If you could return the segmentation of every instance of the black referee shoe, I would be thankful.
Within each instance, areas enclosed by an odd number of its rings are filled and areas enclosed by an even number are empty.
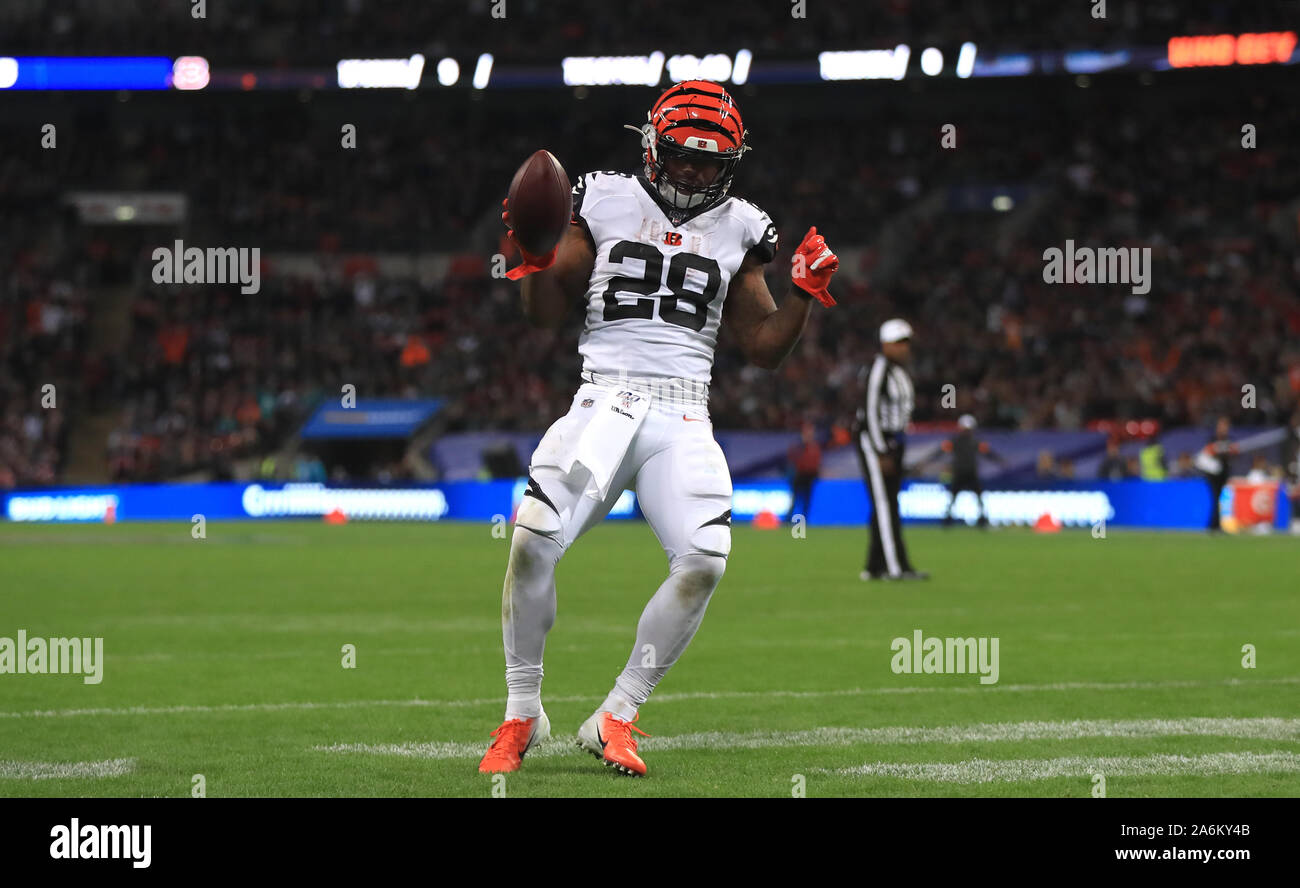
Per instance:
[[[899,581],[911,578],[912,579],[919,578],[915,576],[909,577],[908,573],[890,574],[883,572],[873,572],[865,570],[860,573],[860,579],[864,581]],[[928,574],[924,574],[923,578],[928,578]]]

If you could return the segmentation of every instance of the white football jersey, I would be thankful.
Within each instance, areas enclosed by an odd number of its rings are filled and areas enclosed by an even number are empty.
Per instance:
[[[771,260],[777,249],[777,231],[768,215],[749,201],[731,195],[703,211],[683,211],[676,226],[645,176],[614,172],[591,172],[580,177],[573,189],[573,222],[587,229],[595,246],[595,262],[587,293],[586,323],[578,344],[584,371],[612,376],[674,377],[708,385],[728,285],[751,249],[763,263]]]

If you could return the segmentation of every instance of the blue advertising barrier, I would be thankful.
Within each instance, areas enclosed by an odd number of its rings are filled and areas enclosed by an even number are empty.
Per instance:
[[[317,518],[339,509],[351,520],[454,520],[489,521],[500,516],[511,518],[527,484],[522,480],[469,481],[422,485],[354,487],[313,483],[234,483],[134,485],[87,488],[49,488],[1,493],[4,517],[14,522],[67,522],[191,520],[200,513],[207,520],[297,518]],[[611,512],[611,518],[632,518],[635,513],[635,497],[628,491]]]
[[[0,89],[29,90],[162,90],[171,88],[174,63],[170,57],[48,57],[26,56],[0,59]]]
[[[1184,528],[1205,528],[1209,521],[1210,489],[1202,480],[1151,482],[1136,480],[1115,482],[1057,482],[1040,486],[1001,487],[984,491],[984,507],[993,525],[1031,525],[1046,512],[1067,526],[1093,526],[1100,520],[1118,526]],[[805,518],[810,525],[860,525],[870,520],[871,508],[865,485],[861,481],[827,480],[814,484],[811,509]],[[733,519],[746,520],[765,510],[783,517],[791,510],[791,492],[786,482],[736,483],[733,498]],[[900,513],[906,523],[942,520],[948,508],[950,496],[945,486],[934,482],[907,482],[900,493]],[[972,492],[959,495],[953,510],[954,519],[975,525],[979,512],[979,503]]]
[[[991,525],[1031,525],[1047,512],[1067,527],[1093,526],[1101,521],[1118,526],[1176,528],[1206,528],[1210,512],[1210,489],[1204,481],[1195,479],[1154,482],[1137,480],[1112,482],[1055,481],[1044,485],[1003,486],[983,491],[984,506]],[[865,486],[860,482],[825,482],[814,492],[810,523],[835,524],[863,523],[869,519],[869,506]],[[944,485],[932,482],[906,482],[900,494],[900,512],[905,522],[942,520],[947,510],[951,496]],[[978,520],[979,502],[973,493],[965,492],[959,495],[953,509],[954,519],[972,525]],[[833,493],[825,489],[827,485],[836,485]],[[818,500],[823,492],[830,494]]]
[[[239,519],[316,518],[338,509],[352,520],[453,520],[486,521],[512,517],[525,489],[524,479],[378,487],[293,483],[222,483],[183,485],[133,485],[85,488],[49,488],[1,493],[4,517],[11,521],[64,522],[116,520],[190,520],[201,513],[207,520]],[[1153,482],[1133,480],[1116,482],[1057,482],[1042,486],[985,490],[984,502],[991,523],[998,525],[1030,525],[1047,512],[1067,526],[1091,526],[1102,520],[1119,527],[1204,528],[1209,521],[1210,487],[1200,479]],[[829,480],[816,483],[808,523],[820,525],[861,525],[869,519],[870,508],[864,485],[859,481]],[[746,521],[765,510],[784,517],[791,507],[790,489],[784,482],[773,482],[735,484],[732,511],[735,521]],[[908,482],[900,495],[900,509],[906,522],[938,521],[946,512],[950,496],[944,486],[928,482]],[[954,518],[973,525],[979,511],[974,494],[963,493],[956,502]],[[609,514],[614,520],[641,517],[634,493],[627,491]],[[1282,497],[1276,525],[1285,527],[1289,512]]]

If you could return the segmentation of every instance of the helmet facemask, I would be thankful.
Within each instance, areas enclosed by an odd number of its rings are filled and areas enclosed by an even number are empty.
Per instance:
[[[694,209],[712,204],[722,199],[728,193],[739,157],[733,153],[730,157],[717,153],[688,149],[664,140],[655,147],[653,160],[647,160],[647,177],[656,187],[663,200],[675,209]],[[674,158],[685,160],[712,161],[720,165],[718,173],[709,185],[699,186],[671,178],[668,171],[668,161]]]

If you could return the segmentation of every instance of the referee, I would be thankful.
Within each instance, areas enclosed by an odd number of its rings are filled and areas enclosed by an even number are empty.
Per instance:
[[[898,499],[903,473],[904,433],[914,407],[914,388],[905,366],[910,361],[912,329],[903,319],[890,319],[880,327],[881,350],[868,369],[865,404],[859,411],[855,430],[859,457],[872,504],[871,540],[865,569],[860,576],[863,580],[894,579],[928,579],[929,574],[912,569],[902,538]]]

